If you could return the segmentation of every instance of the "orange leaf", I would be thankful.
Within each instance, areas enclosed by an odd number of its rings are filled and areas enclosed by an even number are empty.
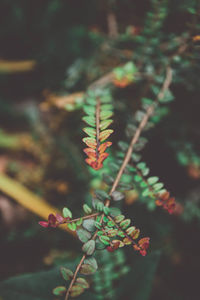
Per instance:
[[[108,129],[103,131],[100,133],[99,139],[101,142],[107,139],[113,132],[113,130],[112,129]]]
[[[82,139],[85,144],[89,147],[93,149],[96,149],[97,144],[96,140],[90,137],[86,137]]]
[[[109,154],[104,152],[105,153],[102,153],[99,157],[98,162],[101,163],[107,158]]]
[[[112,142],[106,142],[102,144],[101,144],[98,149],[98,150],[100,154],[104,152],[105,152],[106,149],[112,145]]]
[[[96,151],[94,149],[90,148],[85,148],[83,151],[87,154],[89,158],[95,158],[96,160]]]

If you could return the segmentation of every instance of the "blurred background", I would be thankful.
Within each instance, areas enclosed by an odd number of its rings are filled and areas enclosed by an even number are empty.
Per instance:
[[[148,143],[142,152],[143,158],[149,166],[152,174],[158,176],[178,202],[178,214],[171,216],[158,208],[140,202],[137,194],[133,191],[128,192],[122,208],[134,221],[144,234],[151,237],[150,254],[144,258],[130,250],[109,256],[107,252],[103,255],[99,254],[99,264],[104,275],[93,279],[93,289],[80,299],[189,300],[198,300],[199,296],[200,245],[199,241],[200,227],[200,136],[199,99],[200,81],[199,54],[200,48],[199,1],[183,0],[86,0],[46,0],[42,1],[22,0],[0,0],[0,207],[0,299],[39,300],[54,299],[50,290],[63,279],[59,278],[58,266],[65,264],[74,266],[80,256],[80,243],[68,233],[59,229],[45,230],[38,225],[38,221],[44,219],[50,213],[68,206],[78,217],[85,200],[90,200],[90,193],[94,188],[102,186],[101,174],[91,171],[84,161],[82,124],[84,93],[89,85],[112,71],[116,67],[132,60],[138,67],[139,71],[154,75],[157,68],[166,64],[167,59],[173,54],[174,81],[171,88],[174,98],[163,112],[163,117],[157,125],[148,132]],[[117,148],[117,142],[124,139],[124,133],[127,123],[139,107],[145,84],[141,79],[138,83],[132,82],[125,87],[115,86],[113,93],[115,112],[113,128],[113,154]],[[182,42],[188,44],[183,55],[174,54]],[[108,277],[108,286],[102,281],[104,276]],[[117,270],[122,270],[119,277],[113,276]]]

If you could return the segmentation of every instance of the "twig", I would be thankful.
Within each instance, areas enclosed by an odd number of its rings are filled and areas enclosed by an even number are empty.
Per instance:
[[[154,111],[155,105],[156,101],[157,102],[164,97],[165,92],[169,87],[171,83],[172,79],[172,71],[170,67],[167,68],[166,76],[165,80],[161,89],[154,103],[147,109],[146,113],[143,118],[139,125],[139,126],[134,135],[132,139],[129,147],[125,156],[122,164],[114,182],[110,191],[109,194],[110,195],[115,191],[118,185],[122,175],[126,167],[130,160],[134,145],[136,144],[140,136],[142,131],[146,125],[150,117]],[[68,300],[69,295],[72,287],[76,279],[76,277],[86,256],[85,254],[84,254],[78,266],[77,267],[72,280],[66,294],[65,300]],[[111,202],[108,198],[105,202],[105,206],[109,207],[110,203]],[[97,235],[98,230],[97,229],[92,238],[94,240],[95,240]],[[101,216],[101,219],[99,223],[102,223],[104,215],[104,212]]]
[[[131,158],[132,153],[134,145],[136,144],[140,136],[142,131],[146,125],[150,117],[153,113],[155,108],[155,102],[157,102],[164,97],[165,92],[168,88],[171,83],[172,79],[172,71],[170,67],[168,67],[167,70],[166,78],[160,91],[155,101],[147,110],[134,135],[132,139],[120,169],[112,186],[111,190],[109,194],[110,195],[115,191],[118,185],[122,175],[125,169]],[[108,206],[110,205],[110,201],[108,198],[105,205]]]
[[[96,213],[89,215],[74,219],[70,220],[68,220],[65,222],[61,224],[66,224],[75,222],[80,220],[81,219],[85,220],[91,218],[93,218],[99,215],[99,213]]]
[[[73,278],[68,289],[66,294],[65,299],[66,300],[69,298],[69,294],[71,290],[71,288],[72,288],[75,281],[78,273],[83,263],[85,258],[86,258],[86,254],[84,254],[81,259],[79,263],[73,276]]]
[[[100,100],[98,97],[96,107],[96,140],[97,144],[96,149],[96,158],[98,161],[99,155],[99,151],[98,151],[100,140],[99,142],[100,126]]]

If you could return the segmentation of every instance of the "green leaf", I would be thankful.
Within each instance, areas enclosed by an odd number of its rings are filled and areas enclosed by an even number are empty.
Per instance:
[[[99,240],[106,245],[109,245],[110,244],[109,240],[110,242],[110,238],[107,236],[101,236],[100,235]]]
[[[91,237],[92,236],[91,233],[84,229],[81,228],[77,230],[77,234],[79,239],[82,243],[86,243]]]
[[[96,111],[95,107],[90,105],[84,105],[83,108],[84,112],[90,116],[93,115],[95,115],[95,111]]]
[[[86,116],[82,118],[83,120],[84,121],[89,125],[93,127],[97,126],[96,125],[96,119],[94,117],[88,116]]]
[[[135,175],[134,178],[135,182],[139,182],[142,181],[143,178],[141,176],[137,175]]]
[[[100,119],[103,120],[109,119],[113,114],[113,112],[111,111],[101,111],[100,114]]]
[[[66,281],[71,279],[72,277],[73,279],[73,272],[71,270],[64,267],[61,267],[60,270],[62,276],[65,281],[66,279]]]
[[[123,200],[125,196],[124,195],[124,194],[118,191],[114,191],[111,196],[114,201],[118,201]]]
[[[98,199],[102,201],[104,201],[108,199],[110,199],[110,197],[105,191],[101,190],[95,190],[95,194]]]
[[[144,197],[149,196],[150,193],[149,188],[146,188],[142,193],[143,198]]]
[[[141,187],[144,188],[148,187],[148,184],[144,181],[143,180],[140,184]]]
[[[83,218],[80,218],[76,223],[77,226],[80,226],[83,222]]]
[[[119,141],[118,144],[119,148],[124,152],[128,150],[128,143],[121,141]],[[123,154],[124,156],[124,153]]]
[[[142,169],[146,168],[146,164],[147,163],[141,162],[137,164],[137,166],[140,170],[144,170]]]
[[[125,237],[125,235],[123,231],[119,230],[117,233],[117,235],[121,237]]]
[[[110,124],[114,121],[111,119],[106,119],[108,120],[104,120],[100,122],[100,130],[104,130],[110,126]]]
[[[148,106],[152,105],[153,101],[152,99],[146,98],[142,98],[142,103],[145,104],[150,105]]]
[[[119,223],[125,219],[125,216],[123,215],[119,215],[115,217],[114,220],[116,223]]]
[[[135,231],[136,227],[134,226],[132,226],[128,228],[127,227],[126,232],[129,236],[130,235]]]
[[[110,208],[105,206],[104,205],[103,211],[105,215],[108,215],[110,212]]]
[[[102,212],[104,207],[104,204],[103,203],[99,201],[100,202],[98,202],[96,207],[97,211]]]
[[[87,135],[91,137],[95,137],[96,135],[96,130],[95,129],[90,127],[85,127],[87,128],[83,128],[83,130]]]
[[[113,105],[111,104],[104,104],[102,105],[101,106],[101,111],[110,111],[108,110],[112,111],[113,107]]]
[[[82,226],[87,230],[90,232],[96,231],[95,230],[95,220],[91,219],[86,219],[88,220],[84,220]]]
[[[111,176],[107,174],[103,173],[103,180],[107,185],[111,185],[114,181],[114,178]]]
[[[117,230],[115,229],[111,229],[106,231],[109,237],[113,237],[117,235]]]
[[[124,68],[125,72],[133,74],[138,71],[137,70],[137,69],[135,65],[131,60],[130,62],[128,62],[124,65],[123,70]]]
[[[131,156],[134,162],[138,162],[141,158],[141,155],[136,153],[132,153],[132,155]]]
[[[88,241],[84,244],[82,248],[83,252],[84,252],[88,255],[92,255],[95,249],[95,242],[94,240],[90,240]]]
[[[65,218],[70,217],[68,218],[72,218],[72,213],[68,208],[64,207],[63,210],[63,215]]]
[[[116,224],[114,222],[110,220],[107,224],[108,227],[112,227]]]
[[[120,226],[123,230],[127,229],[131,222],[131,220],[130,219],[127,219],[123,220],[121,223],[120,221]]]
[[[84,292],[84,288],[78,284],[79,285],[73,285],[70,292],[70,296],[73,298],[74,297],[76,297],[80,295]]]
[[[121,212],[119,208],[115,207],[110,207],[110,215],[113,217],[115,217],[121,214]]]
[[[95,227],[99,229],[101,229],[102,225],[101,223],[97,222],[95,222]]]
[[[150,168],[145,168],[142,170],[141,171],[143,175],[143,176],[147,176],[148,175],[150,170],[148,169]]]
[[[99,239],[98,237],[96,240],[96,244],[95,248],[98,250],[102,250],[106,248],[106,245],[102,243]]]
[[[70,230],[75,231],[76,231],[76,229],[77,227],[75,222],[71,222],[73,223],[68,223],[67,226]]]
[[[95,198],[93,198],[92,201],[93,208],[100,212],[102,212],[104,207],[103,201],[102,203],[100,200],[99,200]]]
[[[174,97],[171,91],[169,89],[165,91],[164,97],[159,99],[160,102],[163,103],[167,103],[173,101]]]
[[[96,106],[96,99],[91,97],[87,97],[86,100],[86,102],[90,105]]]
[[[86,214],[90,214],[92,211],[92,209],[86,204],[84,204],[83,207],[83,209]]]
[[[92,265],[88,264],[83,264],[80,269],[80,273],[84,275],[90,275],[96,272],[96,270]]]
[[[84,260],[84,264],[86,264],[91,265],[96,271],[98,268],[98,267],[96,259],[94,257],[90,257]]]
[[[151,177],[147,179],[147,182],[151,185],[155,184],[159,179],[157,176],[153,176],[155,177]]]
[[[90,287],[88,282],[83,278],[82,277],[78,277],[75,282],[75,283],[79,285],[84,289],[88,289]]]
[[[164,184],[162,183],[157,183],[153,185],[154,190],[157,192],[163,188]]]
[[[109,169],[113,172],[117,172],[119,169],[119,165],[115,162],[110,162],[108,163]]]
[[[64,295],[64,294],[67,290],[65,286],[59,286],[53,289],[53,294],[57,296],[61,296]]]

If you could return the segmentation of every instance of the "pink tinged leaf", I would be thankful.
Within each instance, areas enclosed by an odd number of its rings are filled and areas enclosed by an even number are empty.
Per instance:
[[[109,154],[104,152],[104,153],[101,154],[98,160],[98,161],[100,164],[107,158]]]
[[[103,167],[103,164],[98,162],[98,161],[88,158],[85,160],[87,164],[91,166],[94,170],[98,170]]]
[[[56,227],[56,221],[57,221],[56,217],[52,214],[51,213],[48,217],[48,222],[51,227]]]
[[[83,142],[89,147],[93,149],[96,149],[97,144],[96,140],[90,137],[85,137],[87,138],[83,138]]]
[[[57,213],[56,215],[56,219],[58,223],[62,224],[65,220],[61,215]]]
[[[105,152],[106,149],[112,145],[112,142],[108,142],[110,141],[106,142],[100,145],[98,149],[98,151],[100,154],[104,152]]]
[[[93,163],[91,164],[93,165],[91,165],[93,169],[98,170],[102,168],[103,166],[103,164],[98,161]]]
[[[39,224],[40,225],[43,227],[47,228],[48,226],[49,228],[49,223],[44,221],[40,221]]]
[[[86,148],[83,150],[86,154],[86,156],[87,154],[89,158],[95,158],[96,160],[96,151],[94,149],[90,148]]]
[[[101,142],[107,139],[113,132],[113,130],[112,129],[108,129],[103,131],[100,133],[99,139]]]

